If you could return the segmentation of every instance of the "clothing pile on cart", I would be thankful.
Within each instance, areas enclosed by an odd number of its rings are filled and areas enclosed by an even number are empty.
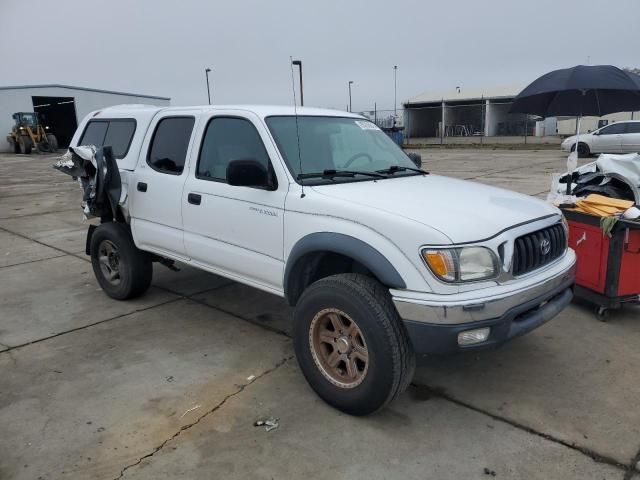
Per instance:
[[[563,175],[554,175],[548,200],[560,207],[569,224],[569,246],[575,250],[577,258],[575,295],[595,304],[598,316],[602,318],[612,309],[621,307],[625,303],[640,303],[640,193],[640,154],[618,155],[603,154],[595,161]]]
[[[595,161],[587,164],[563,175],[556,175],[553,179],[552,188],[548,198],[553,203],[566,209],[572,207],[576,210],[603,218],[603,226],[607,226],[606,234],[614,222],[621,218],[640,221],[640,210],[635,206],[640,204],[640,155],[636,153],[621,155],[603,154]]]

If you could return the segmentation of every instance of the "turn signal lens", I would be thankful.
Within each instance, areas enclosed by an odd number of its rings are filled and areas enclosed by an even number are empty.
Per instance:
[[[456,277],[456,263],[454,259],[454,250],[424,250],[422,253],[424,259],[434,274],[440,278],[447,281],[455,281]]]

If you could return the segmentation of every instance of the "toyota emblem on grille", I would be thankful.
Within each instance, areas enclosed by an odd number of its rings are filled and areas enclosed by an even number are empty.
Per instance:
[[[543,255],[547,255],[550,252],[551,248],[551,244],[549,240],[547,239],[542,239],[540,243],[540,250]]]

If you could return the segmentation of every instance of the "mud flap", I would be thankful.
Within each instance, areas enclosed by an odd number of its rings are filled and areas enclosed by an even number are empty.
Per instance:
[[[115,220],[118,216],[118,209],[122,188],[120,175],[117,164],[110,146],[98,148],[91,146],[70,147],[68,152],[59,159],[52,167],[78,180],[83,190],[83,210],[86,218],[97,217],[109,217]]]
[[[86,255],[90,256],[91,254],[90,248],[92,236],[94,232],[97,227],[96,225],[89,225],[89,227],[87,233],[86,241],[85,250]]]

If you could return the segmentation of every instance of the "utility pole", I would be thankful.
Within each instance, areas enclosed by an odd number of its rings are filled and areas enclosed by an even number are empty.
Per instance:
[[[397,65],[394,65],[394,113],[394,117],[398,116],[397,115]]]
[[[207,68],[205,69],[206,81],[208,97],[208,104],[211,105],[211,99],[209,81],[209,72],[211,72],[211,68]]]
[[[351,85],[355,82],[350,80],[348,83],[349,95],[349,112],[352,112],[352,102]]]
[[[299,72],[300,92],[300,105],[302,106],[304,105],[303,92],[303,82],[302,65],[302,61],[300,60],[293,60],[291,65],[298,66],[299,68]]]

